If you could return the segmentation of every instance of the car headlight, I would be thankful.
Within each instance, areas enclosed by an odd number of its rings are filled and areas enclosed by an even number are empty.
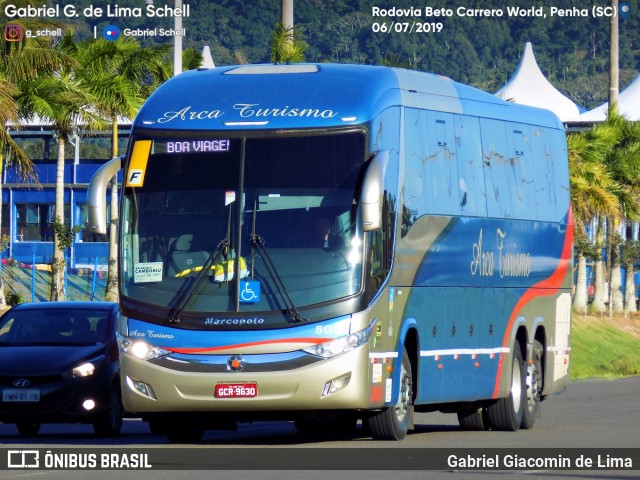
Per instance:
[[[118,342],[121,350],[124,352],[143,360],[153,360],[170,354],[172,352],[150,344],[140,339],[134,339],[118,335]]]
[[[325,358],[331,358],[337,355],[348,352],[365,344],[369,341],[375,323],[375,319],[368,327],[358,332],[340,337],[328,342],[316,345],[303,349],[305,352]]]
[[[78,365],[62,373],[62,377],[67,380],[77,378],[83,378],[92,376],[95,372],[100,364],[104,359],[104,357],[101,357]]]

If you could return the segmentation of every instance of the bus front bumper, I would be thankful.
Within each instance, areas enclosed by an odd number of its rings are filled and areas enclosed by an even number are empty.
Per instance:
[[[173,362],[165,361],[159,364],[137,358],[129,354],[121,353],[123,403],[127,411],[134,413],[169,412],[242,412],[323,410],[376,408],[382,404],[370,404],[373,388],[380,390],[381,386],[370,385],[370,374],[368,348],[364,346],[328,359],[317,359],[312,363],[297,368],[268,371],[268,361],[261,371],[233,371],[202,367],[203,360],[193,354],[191,361],[183,359]],[[230,363],[233,359],[228,356],[218,356],[218,362]]]

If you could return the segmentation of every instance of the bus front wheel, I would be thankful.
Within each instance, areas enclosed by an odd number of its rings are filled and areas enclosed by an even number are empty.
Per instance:
[[[367,426],[374,439],[379,440],[402,440],[406,435],[412,422],[413,410],[413,392],[412,369],[411,362],[406,348],[404,348],[402,356],[400,378],[400,390],[396,404],[375,413],[367,419]]]

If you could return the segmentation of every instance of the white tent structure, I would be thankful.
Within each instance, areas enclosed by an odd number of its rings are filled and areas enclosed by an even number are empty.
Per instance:
[[[210,51],[210,47],[208,45],[203,47],[202,53],[203,59],[200,68],[215,68],[215,65]]]
[[[640,120],[640,74],[618,95],[617,111],[631,121],[636,121]],[[593,122],[600,122],[605,121],[609,105],[607,101],[605,103],[576,117],[570,120],[574,122],[584,123]]]
[[[540,69],[535,59],[531,43],[527,42],[519,65],[511,78],[495,95],[506,100],[525,105],[548,109],[555,113],[563,122],[578,116],[580,112],[579,107],[570,99],[557,90],[546,78]]]

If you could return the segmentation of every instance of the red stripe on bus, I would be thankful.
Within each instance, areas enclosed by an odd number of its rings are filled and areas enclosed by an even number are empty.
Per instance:
[[[159,347],[166,350],[177,353],[204,353],[230,349],[243,348],[262,345],[292,343],[308,343],[313,345],[335,340],[332,338],[320,338],[310,337],[308,338],[301,338],[281,339],[264,341],[260,341],[212,347],[188,348],[179,348]]]
[[[560,289],[563,281],[566,277],[569,266],[573,245],[573,240],[574,234],[572,209],[570,207],[568,215],[567,229],[560,261],[558,266],[552,275],[546,279],[534,285],[527,290],[517,302],[510,316],[503,339],[502,347],[509,347],[510,337],[510,333],[518,314],[525,305],[534,298],[546,296],[554,294]],[[497,398],[499,393],[503,364],[505,354],[501,352],[492,399]]]

